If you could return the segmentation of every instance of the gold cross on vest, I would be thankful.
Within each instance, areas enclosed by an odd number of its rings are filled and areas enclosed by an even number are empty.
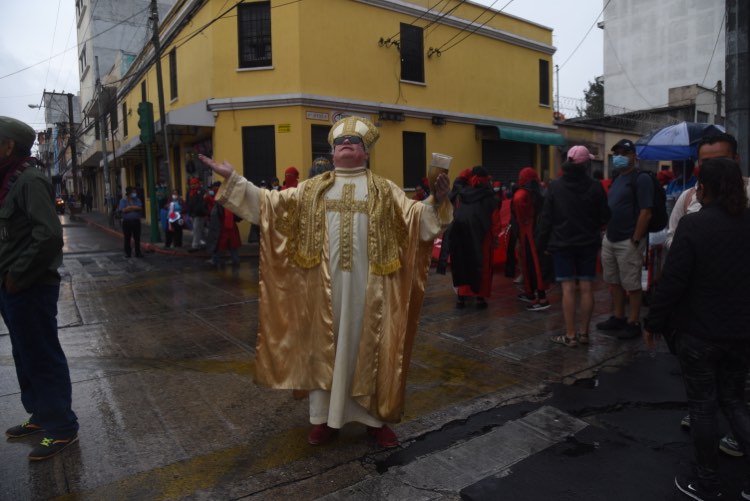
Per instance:
[[[341,214],[340,231],[341,269],[345,271],[351,271],[352,269],[354,214],[359,213],[367,214],[367,202],[354,200],[355,184],[345,184],[343,187],[342,199],[338,200],[326,199],[326,211],[338,212]]]

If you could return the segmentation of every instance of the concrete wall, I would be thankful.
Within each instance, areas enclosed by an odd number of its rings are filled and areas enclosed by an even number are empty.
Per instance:
[[[725,85],[724,66],[725,44],[724,21],[724,1],[718,0],[611,0],[604,13],[604,51],[605,105],[635,110],[663,107],[668,104],[668,88],[697,84],[712,89],[720,79]]]

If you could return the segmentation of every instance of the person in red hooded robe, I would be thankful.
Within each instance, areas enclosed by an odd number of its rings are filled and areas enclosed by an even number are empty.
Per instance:
[[[289,166],[285,171],[285,175],[282,190],[288,188],[297,187],[299,178],[299,171],[293,166]]]
[[[543,198],[539,177],[535,169],[531,167],[524,167],[519,174],[518,189],[514,192],[511,207],[518,229],[518,255],[524,282],[524,292],[518,296],[519,300],[532,303],[526,308],[531,311],[543,311],[550,307],[546,295],[541,263],[534,238],[537,220],[543,205]]]

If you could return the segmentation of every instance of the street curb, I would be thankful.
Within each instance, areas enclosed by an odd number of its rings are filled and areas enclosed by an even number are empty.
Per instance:
[[[211,253],[203,251],[189,252],[191,251],[178,251],[170,249],[166,249],[158,244],[147,242],[141,242],[142,249],[148,252],[171,256],[186,257],[212,258]],[[75,218],[71,217],[71,221],[79,220],[84,222],[88,225],[96,228],[116,237],[122,237],[122,232],[108,226],[88,219],[77,214]],[[250,251],[240,252],[240,257],[257,257],[259,253]]]

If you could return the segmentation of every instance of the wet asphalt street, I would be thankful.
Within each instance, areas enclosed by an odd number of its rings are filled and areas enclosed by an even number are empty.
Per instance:
[[[258,261],[246,247],[239,273],[206,264],[206,255],[147,252],[144,259],[125,259],[119,239],[106,231],[103,216],[93,214],[78,222],[63,218],[66,241],[58,319],[60,338],[72,371],[74,408],[81,424],[80,442],[51,460],[31,465],[26,458],[35,438],[0,442],[0,499],[514,499],[620,500],[678,499],[671,485],[675,470],[690,459],[688,435],[678,427],[686,406],[678,370],[670,354],[642,354],[640,340],[622,341],[594,332],[591,346],[571,349],[549,343],[549,336],[560,332],[559,287],[549,294],[554,307],[545,312],[527,312],[511,282],[497,274],[489,308],[456,310],[449,277],[431,274],[407,386],[407,406],[403,422],[393,427],[403,442],[400,448],[383,452],[367,439],[363,426],[347,425],[332,444],[317,448],[307,445],[307,399],[295,400],[290,392],[269,390],[253,384],[253,358],[257,321]],[[9,341],[3,326],[0,330],[0,419],[5,428],[24,421]],[[741,460],[725,460],[727,483],[737,490]],[[598,286],[595,322],[605,318],[609,305],[607,290]],[[291,305],[279,305],[280,314]]]

